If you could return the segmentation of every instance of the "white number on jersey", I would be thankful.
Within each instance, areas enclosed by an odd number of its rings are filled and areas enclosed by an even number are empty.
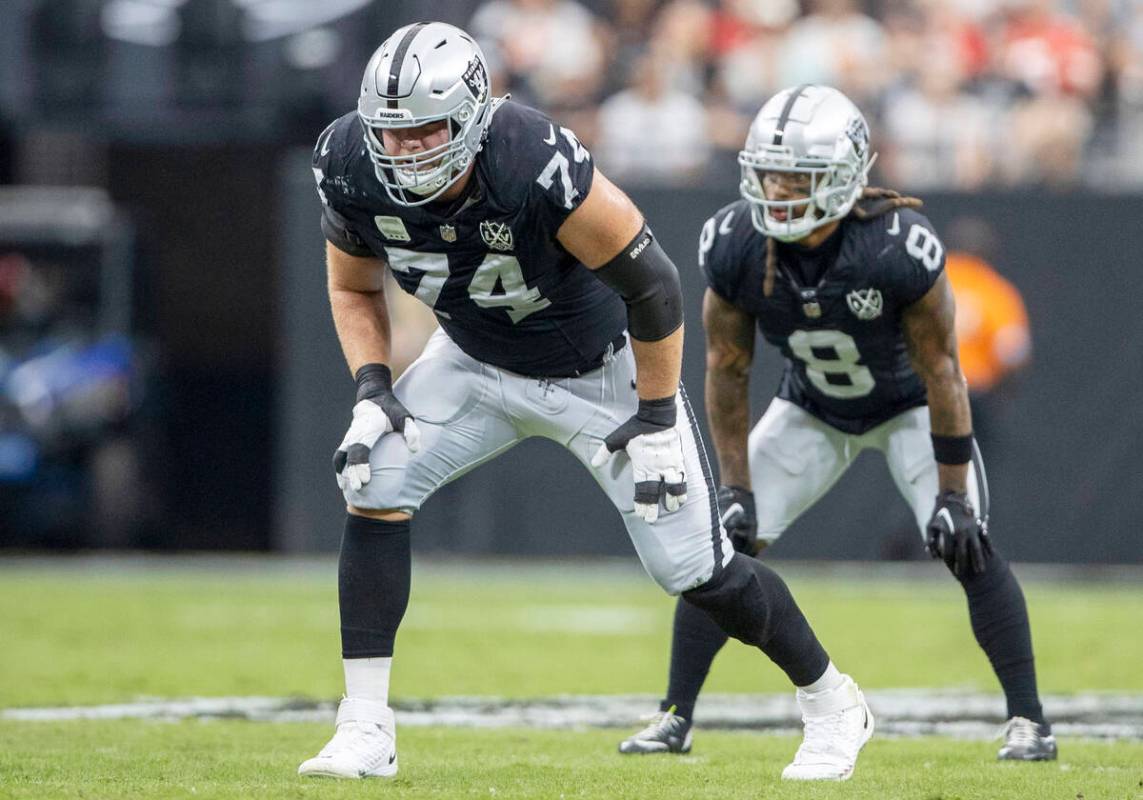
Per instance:
[[[821,393],[832,398],[847,399],[865,396],[873,390],[875,381],[869,369],[859,363],[861,357],[853,338],[844,332],[835,330],[799,330],[791,334],[788,341],[791,350],[797,358],[805,363],[807,377]],[[827,375],[844,375],[849,381],[845,384],[830,383]],[[832,349],[837,358],[823,358],[813,352]]]
[[[570,173],[570,164],[566,156],[557,150],[536,180],[545,189],[550,189],[553,183],[554,177],[558,171],[564,194],[564,204],[567,209],[572,209],[574,199],[579,195],[579,191],[574,187]],[[572,149],[574,161],[580,163],[588,159],[590,154],[570,129],[561,127],[560,131]],[[543,141],[547,144],[554,145],[556,141],[553,129],[550,138]]]
[[[722,223],[718,226],[716,232],[715,218],[708,219],[701,230],[699,241],[698,261],[700,267],[705,266],[705,259],[712,247],[715,239],[716,233],[726,235],[730,234],[732,230],[731,225],[735,212],[731,211],[724,218]]]
[[[939,268],[943,252],[943,247],[936,235],[919,223],[915,223],[911,226],[906,243],[906,249],[910,256],[918,260],[930,271],[934,271]]]
[[[529,315],[550,305],[551,301],[541,296],[538,288],[529,288],[525,281],[520,263],[514,256],[501,254],[488,254],[474,275],[468,287],[468,292],[472,301],[483,308],[506,307],[513,323],[517,323]],[[500,294],[493,291],[498,281],[504,290]]]
[[[423,275],[414,293],[416,297],[429,307],[433,308],[450,274],[448,260],[444,254],[430,253],[422,253],[395,247],[387,247],[388,261],[390,268],[398,272],[409,273],[413,270],[423,271]]]
[[[539,290],[527,286],[519,261],[512,255],[490,253],[486,255],[470,281],[468,293],[472,301],[483,308],[507,307],[510,319],[516,324],[531,314],[549,306],[551,301],[541,296]],[[390,269],[407,274],[414,270],[424,272],[414,293],[416,297],[440,315],[449,318],[448,313],[435,310],[435,305],[450,274],[447,255],[439,253],[424,253],[388,246],[387,250]],[[494,291],[499,280],[503,292]]]
[[[705,266],[705,257],[710,251],[713,245],[716,233],[715,219],[711,218],[706,221],[701,231],[699,240],[698,261],[700,267]]]
[[[537,183],[546,189],[550,189],[553,183],[553,178],[556,172],[559,172],[564,194],[564,205],[569,210],[573,208],[573,202],[579,193],[573,185],[570,173],[570,166],[566,157],[561,152],[556,151],[541,174],[537,179]]]

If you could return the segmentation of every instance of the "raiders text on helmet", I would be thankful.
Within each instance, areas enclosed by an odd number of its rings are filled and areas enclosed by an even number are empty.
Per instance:
[[[394,202],[407,206],[422,205],[440,196],[463,175],[481,148],[483,137],[495,108],[491,96],[486,61],[477,43],[459,28],[440,22],[419,23],[398,29],[373,54],[365,70],[357,111],[365,130],[365,144],[377,176]],[[393,155],[385,152],[382,129],[415,127],[442,120],[447,121],[449,138],[445,144],[411,155]]]
[[[751,204],[753,224],[762,233],[784,241],[798,240],[818,227],[845,216],[861,196],[872,161],[869,150],[869,128],[861,112],[844,94],[833,88],[808,84],[781,91],[765,103],[751,125],[745,146],[738,158],[741,169],[740,193]],[[791,173],[810,177],[808,198],[767,200],[762,184],[765,173]]]

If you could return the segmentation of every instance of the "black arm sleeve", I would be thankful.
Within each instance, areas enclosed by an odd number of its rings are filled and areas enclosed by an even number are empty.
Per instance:
[[[595,271],[595,275],[623,298],[628,308],[628,329],[634,339],[650,342],[661,340],[675,331],[683,323],[682,292],[677,269],[658,243],[649,228],[644,224],[637,236],[612,260]]]

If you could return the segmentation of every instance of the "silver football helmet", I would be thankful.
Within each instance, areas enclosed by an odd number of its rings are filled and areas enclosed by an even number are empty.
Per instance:
[[[399,28],[374,52],[365,70],[357,111],[363,125],[365,145],[377,176],[394,202],[406,206],[420,206],[438,197],[463,176],[480,149],[494,109],[485,57],[476,42],[464,31],[442,22],[422,22]],[[402,155],[386,153],[382,133],[384,129],[415,127],[442,120],[448,121],[448,140],[443,144],[415,154]]]
[[[738,155],[741,172],[740,193],[751,205],[753,223],[761,233],[783,241],[799,240],[817,228],[845,216],[861,196],[874,158],[869,153],[869,129],[865,119],[854,103],[838,90],[827,86],[804,85],[782,90],[764,104],[751,125],[744,148]],[[808,196],[768,200],[763,184],[767,174],[785,173],[787,178],[806,177]]]

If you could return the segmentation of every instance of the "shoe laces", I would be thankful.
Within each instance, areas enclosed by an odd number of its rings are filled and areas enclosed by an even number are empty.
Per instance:
[[[330,756],[347,751],[353,755],[359,757],[366,758],[375,756],[379,748],[384,746],[387,735],[381,726],[373,723],[347,721],[338,726],[333,737],[321,751],[318,756]]]
[[[797,754],[846,755],[835,744],[840,741],[844,741],[848,735],[846,728],[846,711],[840,711],[826,715],[803,717],[804,725],[804,740]]]
[[[1007,745],[1018,747],[1030,747],[1039,743],[1041,736],[1039,724],[1023,717],[1014,717],[1007,722],[1002,730],[1001,735]]]
[[[635,736],[640,739],[664,737],[679,734],[686,723],[684,719],[674,713],[674,706],[670,710],[657,712],[651,716],[649,724]]]

